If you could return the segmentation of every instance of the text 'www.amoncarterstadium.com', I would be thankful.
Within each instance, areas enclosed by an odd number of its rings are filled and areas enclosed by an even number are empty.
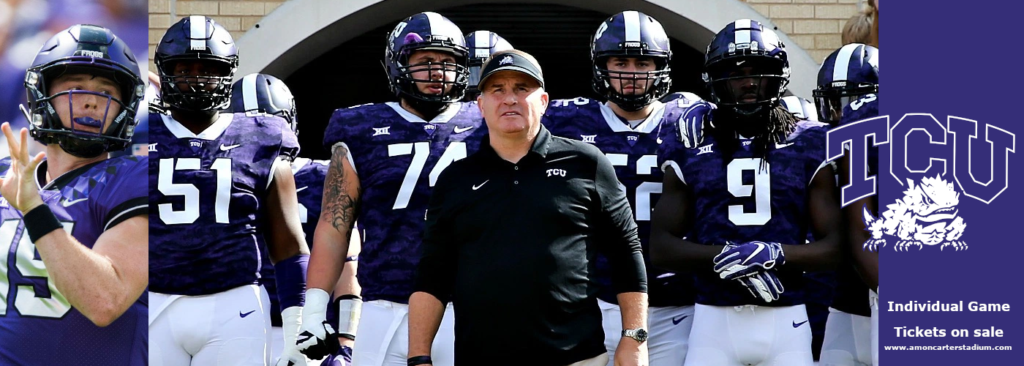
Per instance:
[[[974,344],[976,345],[952,345],[930,346],[883,346],[883,349],[887,351],[1007,351],[1012,350],[1012,346],[985,346]]]

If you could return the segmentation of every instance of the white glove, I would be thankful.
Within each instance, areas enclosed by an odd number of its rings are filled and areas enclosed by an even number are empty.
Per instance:
[[[299,351],[297,343],[297,337],[300,327],[300,321],[303,307],[293,306],[282,311],[283,349],[281,356],[274,363],[275,366],[307,366],[306,357]]]
[[[336,352],[340,346],[337,339],[337,333],[326,319],[326,309],[330,301],[330,295],[322,289],[312,288],[305,292],[305,303],[300,331],[296,340],[299,351],[311,359],[318,360]]]

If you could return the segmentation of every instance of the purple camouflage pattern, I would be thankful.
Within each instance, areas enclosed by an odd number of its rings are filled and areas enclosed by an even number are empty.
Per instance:
[[[869,289],[851,265],[845,265],[838,272],[836,289],[831,306],[836,309],[848,313],[867,317],[871,315],[868,296]],[[855,102],[845,107],[840,122],[840,126],[869,118],[877,117],[879,115],[877,94],[868,94],[860,98]],[[874,175],[878,173],[878,147],[869,143],[867,162],[869,174]]]
[[[261,242],[264,228],[266,202],[273,164],[280,156],[298,153],[298,141],[282,118],[271,116],[247,116],[243,114],[221,114],[221,119],[199,136],[194,135],[169,116],[151,113],[150,120],[150,248],[150,285],[153,292],[195,296],[217,293],[243,285],[257,283],[264,248]],[[223,133],[208,136],[204,134],[223,128]]]
[[[7,245],[0,260],[0,338],[5,340],[0,347],[0,365],[146,365],[148,356],[147,296],[143,294],[114,323],[102,328],[95,325],[76,309],[71,306],[48,279],[46,267],[24,229],[20,213],[0,197],[0,243]],[[77,241],[90,248],[105,231],[126,219],[146,214],[148,162],[146,157],[125,156],[94,163],[64,174],[43,187],[40,193],[43,200]],[[0,160],[0,172],[6,175],[10,165],[9,157]],[[44,161],[39,167],[43,172],[46,168]]]
[[[439,174],[451,163],[477,151],[487,130],[476,103],[456,103],[429,123],[409,113],[395,102],[356,106],[335,110],[325,133],[324,146],[329,151],[336,143],[344,143],[347,147],[363,190],[357,216],[363,239],[357,276],[361,288],[363,301],[384,300],[406,304],[412,292],[413,280],[420,255],[420,244],[425,222],[424,218],[431,189]]]
[[[810,228],[809,208],[807,204],[809,182],[824,164],[825,150],[826,124],[801,120],[785,143],[777,145],[768,152],[769,171],[760,170],[760,159],[756,158],[748,144],[736,150],[728,169],[712,135],[705,133],[702,141],[694,148],[686,148],[676,136],[675,131],[663,132],[663,143],[658,153],[658,160],[663,169],[671,164],[692,192],[694,198],[693,227],[687,235],[691,241],[708,245],[724,245],[726,241],[740,243],[755,240],[793,244],[805,244]],[[722,280],[712,270],[695,273],[696,303],[717,306],[759,305],[780,307],[805,303],[802,271],[783,268],[778,272],[785,289],[779,300],[768,303],[752,296],[739,282]],[[757,195],[769,189],[763,199]],[[761,184],[755,183],[758,176]],[[669,128],[679,129],[678,125]]]
[[[649,301],[651,306],[659,307],[672,306],[685,306],[694,304],[693,295],[692,276],[688,274],[680,275],[652,266],[649,254],[649,239],[651,227],[651,212],[661,192],[663,173],[658,167],[657,154],[662,127],[677,120],[686,106],[693,102],[685,98],[675,99],[654,111],[645,122],[633,129],[599,101],[582,98],[554,100],[550,103],[542,121],[552,134],[593,144],[607,156],[614,166],[618,180],[625,187],[628,200],[636,221],[647,268]],[[611,288],[611,269],[606,257],[598,253],[596,261],[597,282],[601,286],[597,297],[606,302],[617,304],[616,294]]]

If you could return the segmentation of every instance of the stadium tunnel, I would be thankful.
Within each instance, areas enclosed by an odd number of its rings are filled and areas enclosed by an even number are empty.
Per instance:
[[[267,73],[283,78],[296,96],[302,156],[324,160],[330,156],[322,147],[323,132],[334,109],[361,104],[397,100],[389,90],[382,64],[386,37],[396,24],[409,15],[423,11],[435,11],[451,19],[465,33],[477,30],[489,30],[498,33],[516,47],[535,55],[544,69],[546,83],[552,98],[597,97],[592,90],[589,52],[590,40],[600,22],[612,14],[626,10],[638,10],[659,19],[672,41],[672,91],[688,91],[706,97],[707,93],[700,76],[705,48],[718,30],[735,19],[750,18],[772,25],[769,21],[739,0],[722,0],[710,4],[700,0],[637,1],[627,3],[611,0],[591,0],[525,1],[515,4],[488,1],[444,0],[428,2],[407,0],[355,0],[343,2],[316,0],[285,2],[237,41],[242,57],[237,77],[256,72]],[[781,34],[789,50],[793,77],[789,88],[807,99],[813,87],[818,66],[808,54]]]

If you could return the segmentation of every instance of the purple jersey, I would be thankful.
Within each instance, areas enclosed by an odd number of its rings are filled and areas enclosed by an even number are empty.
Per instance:
[[[360,255],[358,277],[364,301],[384,300],[406,304],[411,294],[415,269],[419,261],[421,237],[424,226],[424,218],[431,189],[440,173],[451,163],[477,151],[483,137],[488,133],[476,103],[455,103],[444,112],[428,122],[406,111],[397,103],[362,105],[335,111],[325,132],[324,146],[330,151],[335,144],[342,143],[346,145],[362,187],[361,202],[357,216],[364,237]]]
[[[48,278],[47,267],[24,229],[21,214],[0,197],[0,245],[8,245],[0,253],[0,339],[4,340],[0,350],[0,365],[145,365],[147,361],[148,326],[147,321],[147,298],[144,294],[110,325],[101,328],[95,325],[69,303]],[[64,174],[42,187],[39,194],[67,231],[81,244],[91,248],[105,231],[130,218],[146,214],[148,207],[146,194],[147,190],[148,161],[146,157],[124,156],[90,164]],[[10,163],[9,157],[0,160],[0,172],[6,176]],[[46,172],[45,160],[37,171]]]
[[[161,293],[196,296],[217,293],[243,285],[256,283],[259,276],[264,248],[259,237],[263,235],[266,205],[273,165],[282,154],[295,154],[298,150],[297,140],[282,118],[270,116],[247,116],[243,114],[222,114],[218,120],[198,136],[167,115],[151,114],[149,142],[150,170],[150,290]]]
[[[583,98],[551,101],[542,121],[553,135],[579,140],[593,144],[605,154],[615,168],[618,180],[624,187],[636,221],[647,268],[649,301],[651,306],[684,306],[693,304],[692,278],[689,274],[681,275],[653,267],[649,254],[649,243],[651,212],[661,192],[663,174],[657,163],[657,153],[662,126],[678,119],[686,106],[693,102],[685,98],[677,98],[666,104],[659,103],[651,114],[634,128],[618,117],[608,106],[597,101]],[[611,287],[611,269],[604,255],[599,255],[596,260],[597,282],[602,286],[597,296],[606,302],[617,303],[616,295]]]
[[[868,298],[869,289],[851,265],[844,265],[838,272],[835,293],[831,304],[833,308],[848,313],[867,317],[871,315]],[[879,116],[877,94],[867,94],[845,107],[840,123],[842,125]],[[868,164],[869,174],[878,175],[878,147],[868,145]]]
[[[723,245],[728,241],[739,243],[756,240],[789,244],[802,244],[806,242],[810,224],[808,201],[809,187],[813,177],[825,164],[825,152],[826,124],[801,120],[787,140],[769,149],[767,163],[755,156],[748,140],[740,139],[740,145],[727,165],[714,138],[705,132],[703,140],[693,148],[686,148],[679,139],[665,137],[659,153],[659,161],[671,166],[691,191],[693,199],[693,227],[687,235],[690,241],[708,245]],[[786,306],[804,303],[802,271],[783,268],[778,274],[786,290],[777,301],[767,303],[755,298],[737,281],[724,281],[713,271],[702,271],[695,274],[696,303],[714,306],[732,306],[749,304],[773,306]]]
[[[329,161],[323,160],[311,160],[307,158],[297,158],[290,164],[294,176],[299,207],[298,212],[307,245],[312,249],[313,234],[320,216],[323,183],[325,178]],[[273,265],[270,261],[269,255],[264,250],[263,264],[260,282],[268,291],[271,304],[271,318],[274,326],[281,326],[281,310],[277,295],[275,270]],[[332,313],[332,307],[328,307],[328,314]],[[329,316],[328,319],[335,319]]]

